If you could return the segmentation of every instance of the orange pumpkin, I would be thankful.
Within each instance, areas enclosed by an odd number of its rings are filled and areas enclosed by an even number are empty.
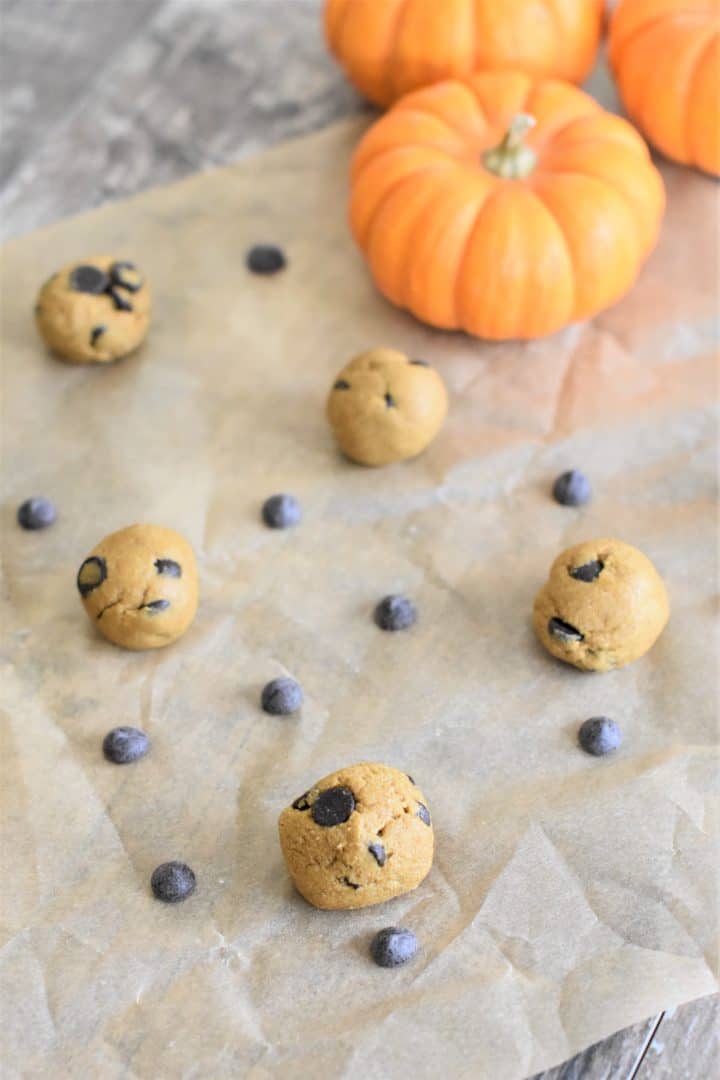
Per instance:
[[[611,23],[610,54],[611,62],[626,111],[651,142],[669,158],[720,176],[720,0],[622,0]]]
[[[358,147],[352,165],[350,214],[352,230],[382,294],[433,326],[465,331],[489,339],[533,338],[554,332],[568,323],[590,317],[617,300],[631,287],[642,263],[655,244],[664,205],[664,188],[643,140],[628,122],[603,110],[593,99],[569,84],[552,80],[535,81],[521,73],[484,73],[463,83],[450,80],[407,95],[369,129]]]
[[[353,84],[372,101],[384,107],[410,91],[447,78],[463,78],[478,70],[517,69],[539,76],[553,76],[580,83],[593,65],[601,34],[604,0],[326,0],[325,27],[327,42]]]

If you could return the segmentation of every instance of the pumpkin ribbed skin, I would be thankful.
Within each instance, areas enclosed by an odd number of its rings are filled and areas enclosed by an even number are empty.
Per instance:
[[[652,144],[669,158],[720,176],[720,0],[622,0],[611,23],[610,58],[626,111]]]
[[[664,186],[641,137],[626,121],[603,110],[592,98],[571,85],[553,80],[535,81],[521,73],[489,73],[434,85],[406,96],[367,131],[352,161],[350,225],[381,293],[431,326],[465,331],[489,339],[528,339],[552,333],[571,322],[588,318],[618,300],[632,285],[643,261],[654,246],[664,206]],[[500,143],[514,116],[529,112],[537,122],[525,141],[538,154],[536,167],[526,179],[501,180],[483,165],[483,153]]]
[[[602,31],[604,0],[325,0],[325,33],[330,48],[343,66],[350,81],[370,100],[385,107],[407,92],[449,78],[462,78],[480,70],[517,69],[538,76],[552,76],[580,83],[592,68]]]

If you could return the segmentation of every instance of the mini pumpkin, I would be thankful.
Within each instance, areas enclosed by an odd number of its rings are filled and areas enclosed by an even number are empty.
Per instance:
[[[478,70],[517,69],[539,76],[553,76],[580,83],[591,69],[599,43],[603,19],[603,0],[412,0],[326,0],[325,28],[328,44],[344,68],[350,81],[373,102],[385,107],[407,92],[450,77],[462,78]]]
[[[683,164],[691,165],[720,176],[720,0],[621,0],[611,24],[610,59],[626,111],[652,144],[668,157]]]
[[[486,339],[527,339],[549,334],[574,321],[589,318],[619,299],[632,286],[642,263],[655,244],[664,206],[663,184],[640,135],[623,119],[605,112],[592,98],[569,84],[552,80],[536,81],[521,73],[482,73],[464,82],[451,81],[428,87],[403,98],[368,131],[358,147],[352,165],[350,212],[352,230],[382,294],[433,327],[463,330]]]

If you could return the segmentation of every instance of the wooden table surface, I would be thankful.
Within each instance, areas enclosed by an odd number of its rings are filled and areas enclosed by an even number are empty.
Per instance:
[[[2,238],[21,234],[55,220],[237,158],[294,135],[312,131],[353,112],[366,109],[326,54],[319,26],[320,0],[0,0],[0,103],[3,143],[0,165],[0,227]],[[547,1080],[712,1080],[720,1057],[719,999],[715,996],[654,1016],[603,1041],[543,1076]]]

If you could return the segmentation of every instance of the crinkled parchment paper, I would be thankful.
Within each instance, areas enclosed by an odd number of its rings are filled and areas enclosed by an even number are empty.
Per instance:
[[[361,127],[354,121],[229,168],[71,220],[8,245],[3,260],[5,647],[3,966],[7,1074],[34,1077],[438,1077],[501,1080],[527,1075],[654,1011],[715,989],[715,780],[714,535],[715,185],[693,172],[663,165],[670,203],[661,243],[629,298],[593,322],[531,345],[491,345],[426,329],[379,298],[345,228],[346,164]],[[316,912],[292,891],[275,837],[277,813],[312,781],[339,766],[369,758],[411,771],[428,795],[438,838],[433,872],[416,892],[382,907],[347,914]],[[552,661],[535,642],[530,625],[532,599],[557,551],[574,541],[611,534],[640,546],[665,575],[674,608],[669,627],[650,655],[630,668],[597,677]],[[164,650],[137,655],[110,646],[86,619],[73,586],[76,567],[101,535],[138,520],[166,524],[187,534],[200,556],[202,595],[198,619],[182,641]],[[421,459],[377,472],[341,460],[323,417],[330,379],[351,353],[382,341],[434,362],[452,390],[451,416],[437,441]],[[45,276],[66,261],[100,251],[137,259],[155,283],[155,320],[148,343],[135,357],[106,368],[71,367],[47,356],[32,327],[32,299]],[[423,944],[417,962],[395,973],[375,968],[366,957],[370,935],[391,923],[411,926]],[[196,896],[175,908],[153,900],[148,879],[156,864],[174,857],[188,861],[199,875]],[[119,723],[142,726],[152,736],[152,753],[135,766],[112,767],[99,752],[103,734]],[[591,759],[575,747],[578,723],[602,712],[620,721],[625,746],[610,760]],[[307,699],[300,717],[270,718],[257,707],[262,683],[285,671],[302,681]],[[409,633],[382,635],[370,618],[376,600],[402,590],[417,601],[421,620]],[[305,508],[302,527],[277,534],[259,524],[261,500],[277,490],[295,492]],[[555,474],[576,465],[590,473],[596,498],[583,510],[561,508],[548,495]],[[25,534],[13,523],[16,504],[35,492],[53,497],[61,514],[51,531]],[[289,268],[274,280],[249,276],[244,250],[258,240],[283,244]]]

